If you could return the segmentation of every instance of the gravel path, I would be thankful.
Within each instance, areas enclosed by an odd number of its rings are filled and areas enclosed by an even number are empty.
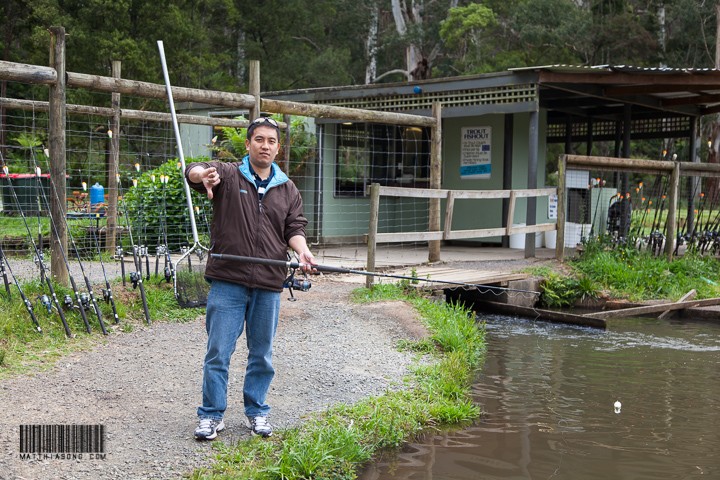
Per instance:
[[[201,398],[201,367],[206,337],[203,318],[184,324],[159,323],[124,334],[111,334],[106,343],[88,352],[76,353],[64,358],[51,371],[0,381],[0,479],[175,479],[211,462],[211,443],[194,441],[192,434],[196,421],[195,410]],[[272,406],[271,420],[276,427],[288,427],[301,421],[303,416],[341,402],[351,403],[398,385],[412,363],[412,354],[398,352],[395,346],[400,338],[417,338],[425,333],[411,308],[400,302],[387,302],[362,306],[353,304],[348,299],[349,292],[359,285],[326,277],[314,277],[311,291],[295,293],[299,301],[290,302],[283,299],[280,324],[275,349],[276,376],[267,399]],[[19,459],[19,424],[104,424],[106,429],[106,459],[90,459],[88,453],[75,460]],[[229,407],[226,416],[227,429],[219,436],[230,443],[249,436],[243,423],[241,390],[245,364],[246,348],[241,338],[231,369]]]

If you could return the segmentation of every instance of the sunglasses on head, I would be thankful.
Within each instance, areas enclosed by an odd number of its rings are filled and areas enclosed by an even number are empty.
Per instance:
[[[279,128],[278,122],[273,119],[269,117],[259,117],[257,118],[251,122],[251,125],[255,125],[264,123],[268,123],[274,127]]]

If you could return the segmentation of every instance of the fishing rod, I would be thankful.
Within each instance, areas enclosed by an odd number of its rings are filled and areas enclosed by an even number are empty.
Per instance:
[[[5,280],[5,285],[9,298],[10,294],[9,283],[7,283],[7,275],[5,272],[5,266],[7,270],[13,278],[13,281],[20,295],[24,305],[29,314],[37,332],[42,333],[42,329],[36,316],[32,304],[27,297],[24,292],[8,261],[1,244],[0,245],[0,262],[0,266],[2,266],[3,276]]]
[[[161,220],[161,227],[164,244],[162,246],[159,252],[156,252],[156,277],[157,275],[158,266],[157,255],[160,254],[164,254],[164,277],[166,282],[170,282],[173,277],[173,270],[174,268],[172,262],[167,234],[167,222],[166,190],[169,179],[169,176],[163,174],[160,176],[160,180],[162,187],[162,205],[163,217]]]
[[[3,279],[4,286],[9,300],[11,298],[11,294],[9,281],[7,273],[5,266],[6,260],[1,245],[0,246],[0,275],[2,275]]]
[[[74,279],[71,272],[69,263],[61,244],[60,249],[68,271],[68,276],[80,308],[80,312],[84,322],[88,322],[82,314],[87,307],[88,301],[95,313],[103,335],[107,335],[107,330],[99,307],[91,284],[80,256],[80,250],[75,242],[75,237],[72,232],[66,216],[62,215],[64,225],[73,250],[84,281],[88,296],[78,294]],[[38,189],[41,189],[40,180],[40,171],[35,154],[31,152],[31,155],[35,168],[36,177],[38,182]],[[54,180],[49,176],[55,198],[58,205],[62,205]],[[60,245],[60,235],[55,223],[55,219],[50,214],[50,222],[52,226]],[[49,214],[50,210],[50,204],[43,190],[42,195]],[[90,326],[86,324],[87,333],[90,333]],[[46,150],[46,157],[49,161],[49,157]],[[96,233],[93,229],[93,235]]]
[[[44,283],[48,286],[51,298],[44,294],[40,297],[41,302],[50,314],[54,304],[62,323],[67,337],[72,338],[73,335],[70,329],[52,283],[50,276],[46,274],[46,267],[40,252],[34,239],[30,228],[11,179],[8,168],[3,157],[0,155],[0,159],[2,162],[2,169],[6,176],[10,190],[26,229],[30,241],[34,250]]]
[[[45,207],[49,214],[50,224],[57,240],[59,250],[67,271],[71,287],[87,333],[91,333],[91,328],[86,313],[86,309],[89,305],[89,300],[87,296],[80,294],[76,283],[65,251],[63,247],[60,234],[54,219],[51,213],[51,209],[42,187],[41,178],[41,171],[34,159],[34,155],[32,154],[35,170],[35,174],[37,187],[42,193],[38,197],[42,196],[45,202]],[[70,295],[66,295],[64,299],[64,304],[71,309],[76,308]],[[65,224],[69,238],[72,239],[72,235],[66,219]],[[77,254],[77,248],[73,241],[73,248],[75,248]],[[57,196],[57,192],[53,184],[53,189]],[[102,325],[102,320],[99,316],[101,325]],[[82,264],[80,264],[81,269],[82,271]]]
[[[99,240],[95,231],[96,230],[92,230],[95,244],[103,275],[105,283],[105,287],[102,291],[104,301],[110,304],[112,309],[115,324],[119,324],[119,317],[114,299],[112,292],[111,286],[107,275],[104,263],[102,259],[102,253],[100,247]]]
[[[286,261],[253,257],[242,256],[227,254],[221,254],[211,253],[210,256],[217,259],[225,259],[239,262],[281,267],[285,267],[289,269],[312,269],[320,272],[365,275],[368,276],[416,281],[421,281],[431,283],[437,283],[454,285],[478,289],[482,293],[491,292],[495,290],[523,293],[527,294],[540,295],[541,292],[503,287],[452,281],[423,278],[401,275],[372,272],[318,264],[305,264],[290,260]]]
[[[143,192],[139,185],[139,180],[136,178],[132,178],[133,187],[137,189],[138,193],[137,197],[140,199],[139,214],[141,225],[138,241],[142,242],[143,238],[147,243],[147,220],[145,212]],[[138,270],[142,275],[142,267],[143,259],[145,260],[146,274],[146,280],[150,281],[150,274],[149,251],[148,246],[144,243],[140,243],[138,247],[138,255],[140,259]],[[140,170],[141,166],[139,162],[136,162],[134,166],[137,173],[140,174]]]
[[[135,245],[132,233],[132,228],[129,217],[124,195],[122,191],[122,185],[119,173],[117,176],[117,184],[122,198],[123,212],[126,222],[133,254],[133,263],[135,268],[135,272],[130,272],[129,276],[133,287],[139,289],[141,298],[143,304],[143,308],[147,324],[151,323],[146,294],[143,282],[142,268],[141,261],[138,254],[139,249],[137,245]]]

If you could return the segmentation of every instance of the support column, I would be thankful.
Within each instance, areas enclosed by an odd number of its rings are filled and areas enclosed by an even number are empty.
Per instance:
[[[527,189],[537,189],[538,154],[539,146],[539,113],[536,109],[535,111],[530,112],[528,142],[528,176]],[[537,197],[527,197],[526,226],[536,225]],[[536,232],[526,233],[525,246],[525,258],[535,258],[535,242]]]
[[[629,174],[626,172],[621,175],[621,183],[619,187],[619,191],[621,202],[620,236],[627,240],[630,227],[630,201],[624,196],[629,190]],[[631,154],[630,141],[631,143],[632,113],[632,105],[626,104],[623,111],[623,139],[622,158],[630,158]]]
[[[503,162],[503,190],[512,190],[513,145],[514,114],[506,114],[504,117],[504,139]],[[502,200],[502,226],[511,226],[513,219],[508,218],[509,206],[509,199],[506,198]],[[502,248],[509,248],[509,236],[505,234],[502,238]]]
[[[114,253],[116,245],[116,240],[118,204],[118,191],[117,176],[119,171],[120,127],[120,109],[121,93],[112,93],[111,103],[112,103],[113,114],[110,127],[112,134],[110,141],[110,148],[109,161],[107,166],[108,170],[107,187],[108,185],[108,201],[106,213],[107,229],[106,228],[105,248],[108,253]],[[112,61],[112,74],[113,78],[121,78],[121,61]]]
[[[685,233],[693,233],[695,224],[695,216],[694,212],[695,204],[695,197],[699,192],[699,183],[701,179],[699,177],[687,176],[687,183],[688,201]],[[699,129],[698,126],[699,118],[696,117],[691,120],[690,126],[689,141],[690,152],[689,150],[689,161],[695,163],[700,161],[698,153],[699,150],[700,140],[698,133]]]
[[[430,184],[430,189],[440,189],[442,184],[442,105],[438,102],[434,102],[432,106],[432,113],[435,120],[435,125],[432,129],[431,145]],[[429,231],[441,231],[441,206],[439,198],[429,199]],[[433,240],[428,242],[429,249],[428,258],[428,262],[436,262],[440,261],[440,254],[441,240]]]
[[[51,274],[54,280],[64,286],[68,285],[69,275],[63,259],[63,252],[67,252],[67,235],[66,222],[58,220],[65,217],[66,212],[66,93],[65,29],[57,25],[49,28],[51,34],[50,57],[50,66],[57,71],[57,81],[49,87],[49,137],[50,173],[51,177],[50,188],[54,190],[49,197],[56,200],[52,202],[50,214],[54,220],[57,236],[50,235],[51,241]]]
[[[257,60],[249,60],[249,94],[255,96],[255,105],[250,109],[249,116],[249,120],[252,121],[259,117],[261,112],[260,85],[260,62]]]

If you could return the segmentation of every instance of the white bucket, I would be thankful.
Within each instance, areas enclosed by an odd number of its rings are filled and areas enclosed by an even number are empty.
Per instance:
[[[545,247],[551,249],[555,249],[556,247],[557,235],[557,231],[555,230],[544,231]]]
[[[509,248],[514,249],[524,249],[525,245],[526,233],[518,233],[514,234],[511,234],[509,240]],[[543,236],[542,232],[535,232],[535,247],[538,248],[542,247],[543,243]],[[513,227],[523,227],[527,224],[523,223],[521,224],[514,224]]]

